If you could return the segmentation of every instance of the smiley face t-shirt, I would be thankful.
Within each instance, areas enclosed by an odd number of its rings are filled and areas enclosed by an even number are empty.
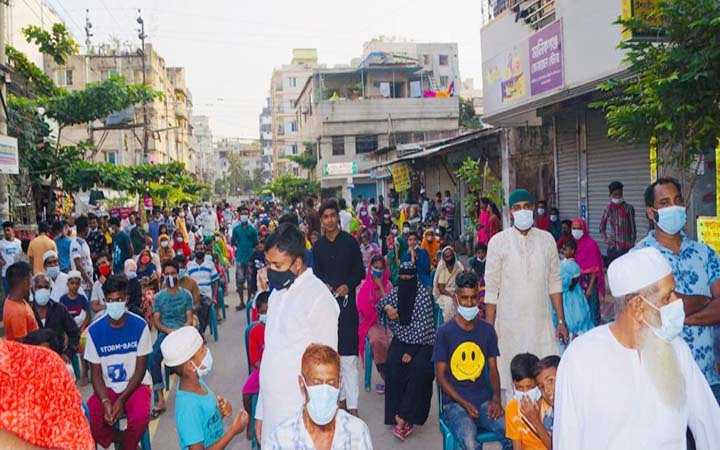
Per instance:
[[[481,405],[492,398],[492,389],[489,378],[488,359],[499,356],[496,334],[494,328],[482,320],[476,318],[474,328],[469,331],[464,330],[456,323],[455,319],[451,319],[438,330],[433,356],[433,362],[447,362],[447,378],[459,394],[479,409]],[[443,404],[453,401],[448,396],[443,396]]]

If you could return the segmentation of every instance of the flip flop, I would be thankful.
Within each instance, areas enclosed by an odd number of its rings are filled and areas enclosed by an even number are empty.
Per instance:
[[[394,425],[392,431],[393,435],[400,440],[403,441],[406,439],[405,431],[404,428],[398,425]]]
[[[161,409],[155,408],[153,408],[151,414],[151,419],[156,419],[161,415],[166,412],[166,408]]]

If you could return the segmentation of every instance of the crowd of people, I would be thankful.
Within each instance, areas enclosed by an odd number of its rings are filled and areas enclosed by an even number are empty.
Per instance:
[[[623,200],[622,183],[609,184],[609,201],[598,228],[605,254],[582,218],[561,221],[560,212],[524,189],[515,189],[507,198],[508,223],[504,230],[501,210],[489,197],[478,198],[473,248],[461,245],[455,201],[449,191],[430,198],[423,189],[415,202],[401,205],[397,199],[326,199],[286,205],[260,200],[144,211],[122,216],[88,214],[39,222],[37,236],[28,242],[17,239],[12,221],[3,223],[0,258],[2,268],[4,339],[0,340],[0,383],[13,391],[0,394],[0,443],[22,441],[36,448],[85,449],[119,443],[123,449],[137,449],[151,421],[167,411],[168,378],[176,376],[175,423],[180,449],[223,449],[242,434],[266,449],[371,449],[373,445],[360,402],[361,368],[369,359],[380,380],[373,388],[384,400],[384,424],[397,441],[406,441],[428,419],[434,394],[440,397],[440,419],[459,449],[481,448],[480,434],[500,443],[503,449],[720,449],[720,279],[720,259],[710,247],[685,236],[686,214],[681,186],[675,179],[660,178],[646,189],[644,211],[652,230],[638,241],[634,207]],[[207,344],[208,329],[221,320],[229,291],[238,293],[234,309],[251,318],[234,358],[248,358],[248,375],[243,375],[242,406],[214,393],[205,378],[213,370],[213,355]],[[83,404],[78,388],[90,384],[93,392]],[[33,382],[21,387],[16,378],[21,373]],[[42,416],[42,426],[30,419]],[[49,378],[53,385],[37,386]]]

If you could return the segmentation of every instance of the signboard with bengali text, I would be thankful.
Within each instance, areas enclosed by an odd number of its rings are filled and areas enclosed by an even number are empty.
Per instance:
[[[13,137],[2,135],[0,135],[0,173],[5,174],[10,174],[15,175],[19,174],[19,160],[17,139]]]
[[[720,217],[713,217],[701,216],[697,218],[697,235],[698,241],[702,242],[713,248],[716,252],[720,254]]]
[[[393,181],[394,188],[398,192],[404,192],[410,189],[410,173],[408,165],[404,163],[399,163],[391,166],[391,170]]]
[[[564,83],[563,60],[563,45],[562,20],[558,20],[530,36],[529,41],[530,92],[531,96],[538,95],[548,91],[563,87]]]

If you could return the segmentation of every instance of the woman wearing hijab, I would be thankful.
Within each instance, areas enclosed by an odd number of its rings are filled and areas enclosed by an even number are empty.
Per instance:
[[[582,270],[582,274],[580,283],[584,291],[590,307],[593,321],[596,326],[600,324],[600,309],[599,307],[600,299],[605,297],[605,282],[603,268],[603,259],[598,244],[589,234],[586,222],[582,218],[577,218],[572,221],[572,229],[571,233],[577,244],[577,249],[575,253],[575,260]]]
[[[363,263],[364,267],[368,267],[370,263],[373,256],[381,254],[381,250],[378,244],[371,241],[370,231],[364,230],[361,235],[360,244],[360,250],[362,255]]]
[[[443,321],[446,322],[455,315],[455,304],[453,296],[456,288],[455,281],[456,277],[464,270],[463,266],[457,259],[454,249],[450,246],[446,246],[442,251],[436,272],[433,281],[433,295],[443,312]]]
[[[367,270],[366,276],[359,288],[356,301],[359,317],[358,335],[359,339],[359,352],[360,360],[364,362],[365,346],[365,340],[367,336],[372,349],[373,360],[380,375],[385,379],[385,363],[391,336],[387,327],[379,323],[376,308],[377,302],[388,294],[393,289],[390,280],[390,273],[384,259],[381,255],[376,255],[372,258]],[[384,393],[384,385],[378,385],[376,389],[378,393]]]
[[[192,253],[187,241],[179,230],[176,230],[173,234],[174,238],[173,249],[176,255],[181,254],[187,258],[189,258]]]
[[[161,265],[163,265],[171,260],[175,257],[175,252],[172,247],[169,236],[163,234],[158,237],[159,245],[157,250]]]
[[[140,253],[138,257],[136,274],[143,288],[151,288],[157,291],[159,287],[159,280],[158,269],[152,261],[152,255],[149,249],[145,248]]]
[[[498,208],[493,201],[486,197],[482,197],[480,200],[480,210],[478,220],[479,224],[476,238],[478,243],[481,243],[487,246],[491,238],[496,234],[502,230],[502,222],[500,212]]]
[[[400,256],[400,241],[394,234],[390,234],[386,240],[387,252],[386,256],[389,272],[390,270],[390,280],[393,286],[397,286],[399,274]]]
[[[387,320],[393,336],[388,352],[386,363],[385,424],[393,426],[393,433],[399,440],[404,440],[412,433],[414,426],[424,424],[429,412],[433,387],[434,371],[431,359],[435,337],[435,329],[432,298],[429,290],[419,282],[415,267],[411,262],[405,262],[400,265],[398,285],[388,295],[378,302],[376,309],[381,320]]]
[[[432,229],[426,229],[423,235],[423,239],[421,244],[421,248],[427,251],[428,255],[429,255],[432,268],[436,268],[438,264],[440,245],[441,245],[440,238],[435,236]]]

